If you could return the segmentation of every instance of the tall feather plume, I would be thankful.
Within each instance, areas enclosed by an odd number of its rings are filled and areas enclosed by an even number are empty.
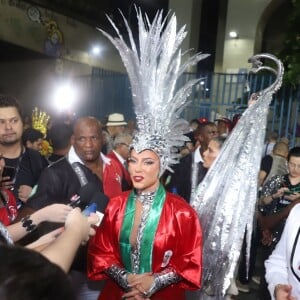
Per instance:
[[[151,24],[147,15],[142,13],[140,8],[136,8],[138,24],[139,42],[137,46],[134,40],[134,36],[124,15],[121,13],[129,38],[129,46],[125,41],[120,32],[112,20],[108,17],[112,25],[116,32],[117,37],[113,37],[102,30],[101,31],[113,44],[119,52],[130,79],[134,109],[137,117],[138,132],[133,141],[133,148],[138,152],[147,149],[155,150],[161,159],[161,175],[170,165],[178,162],[178,155],[174,153],[173,148],[180,146],[187,140],[184,134],[187,126],[185,121],[179,119],[179,115],[187,104],[187,100],[192,88],[199,80],[193,80],[188,82],[177,91],[177,82],[179,78],[187,68],[195,64],[209,55],[205,54],[197,54],[192,56],[183,64],[181,64],[182,53],[179,47],[186,36],[185,25],[177,33],[177,21],[175,15],[163,17],[163,11],[157,12]]]

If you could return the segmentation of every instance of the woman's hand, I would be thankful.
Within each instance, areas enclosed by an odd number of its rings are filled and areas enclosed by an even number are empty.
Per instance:
[[[258,94],[254,93],[252,93],[248,101],[248,107],[252,106],[255,102],[256,104],[256,102],[258,98]]]
[[[70,206],[64,204],[60,204],[56,203],[56,204],[49,205],[37,211],[36,210],[36,214],[40,214],[39,215],[40,222],[46,221],[60,223],[65,223],[66,220],[68,215],[72,210],[73,208]]]
[[[279,189],[278,188],[277,192],[271,195],[273,198],[279,198],[284,196],[284,194],[286,198],[285,192],[287,192],[290,190],[286,187],[283,187]]]
[[[275,299],[278,300],[297,300],[297,298],[292,296],[291,297],[292,286],[290,285],[283,284],[280,284],[276,285],[274,292]]]
[[[266,228],[262,229],[262,237],[261,241],[262,245],[266,246],[270,246],[272,243],[273,238],[273,234],[272,234],[271,230],[270,230]]]
[[[3,188],[10,190],[14,187],[13,182],[9,176],[4,176],[6,177],[2,177],[1,176],[2,180],[0,184],[1,185],[0,187]]]
[[[18,197],[22,202],[26,203],[32,191],[32,187],[27,185],[20,185],[19,189],[18,190]]]
[[[99,220],[97,214],[93,213],[88,217],[84,216],[81,212],[79,208],[75,208],[71,210],[71,211],[68,215],[65,224],[65,230],[71,229],[74,233],[77,232],[81,238],[81,244],[85,244],[89,239],[91,235],[92,236],[95,235],[96,231],[93,227]]]
[[[296,192],[295,192],[291,194],[285,195],[285,198],[291,201],[296,201],[294,200],[300,199],[300,193]]]
[[[130,274],[127,279],[128,282],[130,287],[132,288],[130,292],[124,294],[122,298],[129,299],[134,299],[138,300],[143,299],[149,299],[149,298],[145,296],[154,282],[154,278],[152,274],[153,273],[145,273],[141,274]]]
[[[64,230],[63,226],[42,236],[37,240],[34,242],[25,246],[28,248],[32,249],[36,251],[41,251],[56,239]]]

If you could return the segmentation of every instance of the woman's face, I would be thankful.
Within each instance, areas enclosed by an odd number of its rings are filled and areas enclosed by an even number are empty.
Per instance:
[[[300,176],[300,157],[292,156],[291,156],[288,163],[289,176],[293,178],[299,178]]]
[[[140,192],[146,192],[153,191],[157,189],[159,185],[160,159],[154,152],[149,150],[145,150],[139,153],[138,153],[133,149],[129,157],[128,162],[128,168],[134,188],[135,188]]]
[[[204,151],[203,156],[203,161],[204,159],[203,165],[205,168],[209,168],[212,164],[218,155],[220,151],[220,148],[219,143],[213,140],[211,140],[208,145],[208,147],[206,151]]]

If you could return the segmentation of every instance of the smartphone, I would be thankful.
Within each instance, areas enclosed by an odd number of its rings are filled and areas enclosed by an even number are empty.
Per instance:
[[[2,177],[10,177],[10,181],[11,179],[12,181],[15,176],[16,172],[16,168],[11,166],[4,166],[3,172],[2,173]]]
[[[96,203],[92,203],[92,204],[85,208],[82,212],[83,215],[88,216],[92,213],[96,213],[97,207]]]
[[[285,196],[286,195],[290,195],[295,193],[292,191],[284,191]]]

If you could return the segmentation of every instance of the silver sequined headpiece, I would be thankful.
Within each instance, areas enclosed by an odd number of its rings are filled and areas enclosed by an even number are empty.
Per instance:
[[[117,34],[116,38],[101,30],[102,33],[112,42],[119,52],[128,73],[131,85],[134,108],[136,114],[138,131],[133,140],[132,146],[138,153],[144,150],[153,150],[160,158],[160,176],[167,169],[171,170],[170,166],[178,162],[179,156],[175,153],[174,149],[183,145],[189,139],[183,134],[187,132],[187,122],[179,117],[179,115],[187,104],[187,98],[193,86],[199,79],[189,81],[182,87],[176,91],[176,83],[179,78],[187,68],[195,64],[202,59],[206,58],[208,54],[197,54],[191,57],[183,64],[181,64],[182,53],[179,47],[186,35],[185,26],[176,32],[177,22],[174,14],[170,17],[163,18],[163,11],[158,12],[151,24],[146,14],[142,14],[140,9],[136,9],[137,15],[139,35],[139,48],[135,43],[132,32],[125,17],[122,15],[128,34],[130,43],[127,45],[118,29],[111,19],[109,19]]]

